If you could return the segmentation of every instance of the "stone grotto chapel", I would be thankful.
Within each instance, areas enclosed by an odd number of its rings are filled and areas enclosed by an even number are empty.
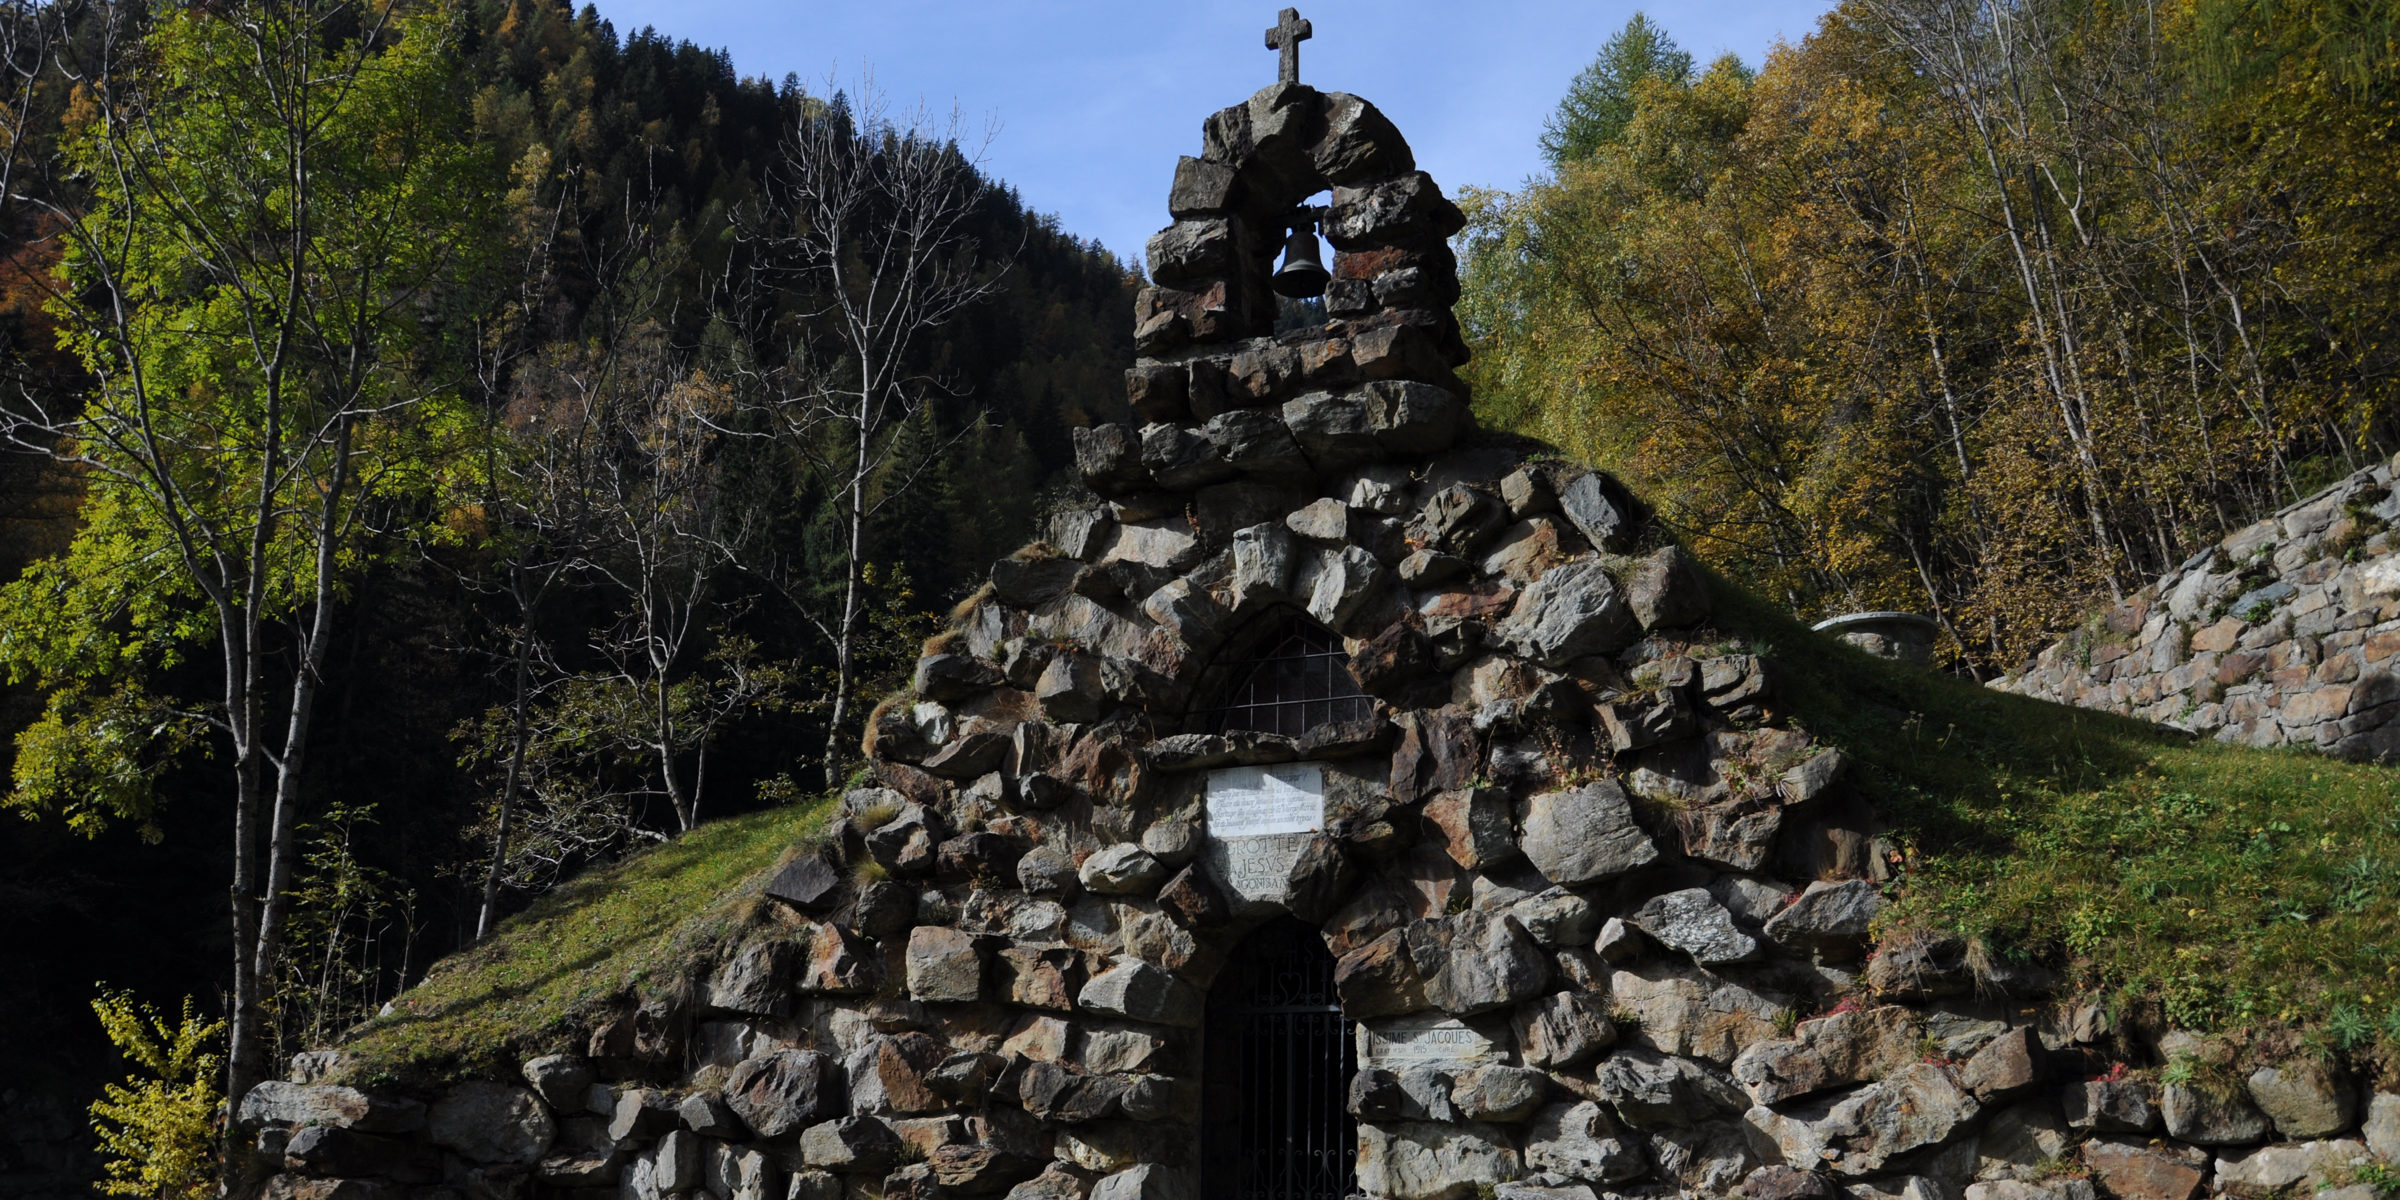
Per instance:
[[[685,990],[635,998],[574,1053],[413,1098],[349,1086],[334,1055],[306,1055],[239,1112],[283,1164],[267,1194],[306,1200],[508,1197],[758,1200],[1433,1200],[1699,1196],[2094,1200],[2094,1184],[2053,1170],[2074,1147],[2119,1200],[2188,1200],[2231,1146],[2357,1129],[2356,1089],[2291,1082],[2230,1100],[2101,1075],[2093,1018],[2010,1000],[1970,973],[1956,942],[1889,943],[1867,960],[1883,852],[1837,751],[1813,744],[1778,703],[1774,665],[1712,629],[1709,583],[1607,476],[1474,429],[1465,400],[1451,237],[1464,223],[1391,124],[1366,100],[1297,83],[1297,14],[1284,12],[1285,80],[1206,119],[1201,155],[1180,160],[1136,315],[1139,358],[1125,378],[1136,423],[1076,431],[1077,464],[1096,501],[998,565],[869,728],[872,784],[846,794],[830,834],[762,879],[763,918]],[[1320,323],[1277,331],[1276,254],[1316,224],[1335,247]],[[2400,1097],[2377,1097],[2367,1136],[2400,1138]]]

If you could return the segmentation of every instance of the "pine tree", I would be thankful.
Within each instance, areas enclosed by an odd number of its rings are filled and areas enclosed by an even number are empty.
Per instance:
[[[1624,27],[1604,44],[1595,60],[1578,75],[1545,126],[1540,147],[1553,168],[1591,156],[1600,146],[1617,140],[1635,115],[1637,87],[1646,80],[1657,79],[1677,86],[1690,83],[1694,58],[1643,13],[1637,10]]]

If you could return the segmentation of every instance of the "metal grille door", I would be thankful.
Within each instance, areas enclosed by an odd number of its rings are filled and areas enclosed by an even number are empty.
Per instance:
[[[1358,1132],[1344,1105],[1355,1056],[1351,1024],[1342,1017],[1333,984],[1335,962],[1315,929],[1286,916],[1254,932],[1238,949],[1209,994],[1204,1078],[1203,1177],[1206,1200],[1343,1200],[1352,1193]]]

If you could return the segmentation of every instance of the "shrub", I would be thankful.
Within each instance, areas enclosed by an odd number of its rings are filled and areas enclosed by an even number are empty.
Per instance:
[[[105,1194],[172,1200],[206,1200],[217,1193],[217,1132],[214,1121],[221,1097],[216,1086],[223,1063],[212,1051],[226,1024],[199,1020],[189,996],[184,1001],[180,1023],[170,1025],[149,1005],[136,1003],[129,993],[102,991],[92,1005],[108,1037],[134,1069],[124,1085],[108,1084],[89,1112],[103,1149],[116,1157],[105,1163],[109,1178],[98,1185]]]

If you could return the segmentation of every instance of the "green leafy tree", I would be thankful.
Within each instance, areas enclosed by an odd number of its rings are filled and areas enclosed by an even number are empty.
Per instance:
[[[71,463],[86,483],[84,523],[72,544],[0,591],[0,652],[15,679],[40,683],[48,709],[19,739],[13,807],[64,816],[86,832],[129,819],[153,831],[157,775],[186,745],[203,738],[225,780],[231,815],[232,1000],[227,1093],[236,1102],[263,1073],[267,1048],[262,988],[275,977],[292,898],[311,738],[338,620],[384,529],[422,512],[432,479],[465,425],[445,364],[472,298],[489,176],[483,155],[463,141],[454,19],[447,10],[320,0],[236,0],[207,6],[103,6],[90,16],[101,28],[65,66],[76,87],[62,141],[79,198],[49,202],[65,248],[49,308],[90,382],[79,395],[22,397],[0,423],[10,441]],[[213,656],[216,694],[205,701],[167,695],[159,685],[168,667],[199,678]]]
[[[103,991],[91,1004],[107,1036],[135,1071],[124,1084],[107,1084],[89,1111],[103,1151],[114,1156],[105,1163],[108,1178],[97,1185],[104,1194],[164,1200],[203,1200],[216,1194],[216,1118],[220,1097],[215,1083],[223,1066],[212,1048],[225,1032],[225,1022],[202,1022],[190,997],[185,999],[180,1021],[171,1025],[149,1005],[137,1003],[128,993]]]
[[[1546,125],[1539,145],[1553,168],[1591,157],[1599,148],[1620,138],[1637,112],[1639,88],[1647,81],[1656,80],[1672,85],[1684,85],[1692,79],[1694,60],[1660,27],[1638,10],[1621,30],[1606,41],[1594,61],[1577,75]]]

